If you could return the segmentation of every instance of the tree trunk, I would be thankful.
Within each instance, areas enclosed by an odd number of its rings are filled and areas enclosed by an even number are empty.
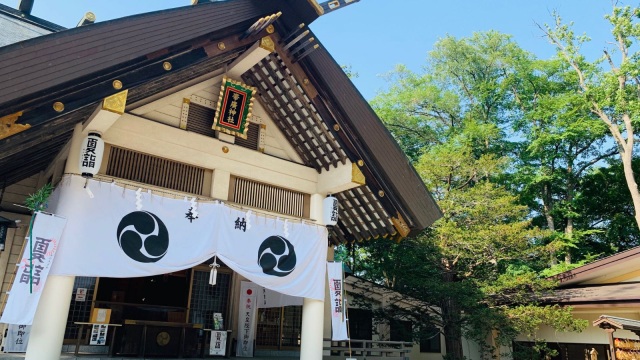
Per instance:
[[[442,304],[443,330],[445,338],[445,345],[446,355],[445,359],[450,360],[461,360],[464,358],[463,354],[461,320],[461,314],[456,298],[447,298]],[[455,282],[453,271],[447,270],[444,274],[443,280],[447,283]]]
[[[574,192],[575,186],[574,184],[572,171],[573,167],[572,165],[569,165],[567,169],[569,175],[567,183],[567,202],[569,206],[570,213],[567,217],[567,221],[565,231],[565,236],[568,242],[572,243],[573,235],[574,224],[573,215],[573,206]],[[565,262],[567,264],[571,264],[572,260],[571,247],[566,247]]]
[[[624,173],[626,182],[631,195],[635,213],[635,219],[638,226],[640,229],[640,194],[635,178],[632,166],[632,152],[630,148],[627,152],[626,148],[625,151],[621,151],[620,154],[623,165]]]
[[[552,198],[551,189],[549,183],[545,183],[543,187],[543,192],[542,196],[543,204],[543,211],[545,218],[547,222],[548,229],[553,232],[555,231],[555,223],[552,213],[551,215],[552,203],[553,199]],[[558,261],[554,252],[550,252],[550,265],[552,266],[557,265]]]

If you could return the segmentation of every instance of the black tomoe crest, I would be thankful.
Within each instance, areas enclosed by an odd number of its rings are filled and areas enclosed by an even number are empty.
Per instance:
[[[286,239],[280,236],[270,236],[260,244],[258,255],[258,263],[265,274],[280,277],[288,276],[295,268],[296,262],[296,256],[293,245]]]
[[[120,222],[117,229],[117,236],[119,245],[126,255],[132,259],[139,262],[146,263],[156,262],[163,258],[167,252],[169,244],[169,236],[168,231],[165,225],[156,215],[146,211],[135,211],[124,216]]]

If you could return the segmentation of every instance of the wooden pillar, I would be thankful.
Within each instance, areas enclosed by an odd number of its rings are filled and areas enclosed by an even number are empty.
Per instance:
[[[608,329],[604,329],[608,336],[609,344],[609,349],[611,356],[611,360],[616,360],[615,347],[614,341],[613,334],[615,331],[615,329],[611,328],[606,328]]]

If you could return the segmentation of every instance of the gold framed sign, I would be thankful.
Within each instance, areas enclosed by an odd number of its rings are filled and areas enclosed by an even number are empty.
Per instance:
[[[219,98],[213,125],[213,129],[219,131],[246,139],[248,127],[247,120],[251,115],[256,88],[247,85],[238,81],[235,81],[224,76],[223,79]]]

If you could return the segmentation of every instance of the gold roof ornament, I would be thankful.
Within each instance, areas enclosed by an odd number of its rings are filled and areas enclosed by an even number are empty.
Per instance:
[[[270,52],[274,52],[275,50],[275,44],[271,37],[269,36],[264,36],[260,41],[260,45],[259,45],[261,48],[266,50]]]
[[[125,110],[128,92],[128,90],[124,90],[108,97],[104,98],[103,102],[102,109],[105,110],[122,115]]]
[[[30,128],[32,126],[28,124],[17,124],[15,123],[18,119],[23,114],[22,110],[13,114],[8,115],[0,118],[0,140],[21,132]]]
[[[398,212],[396,217],[391,217],[391,221],[398,232],[400,236],[400,238],[404,238],[409,235],[410,231],[410,229],[408,225],[403,218],[399,212]]]

